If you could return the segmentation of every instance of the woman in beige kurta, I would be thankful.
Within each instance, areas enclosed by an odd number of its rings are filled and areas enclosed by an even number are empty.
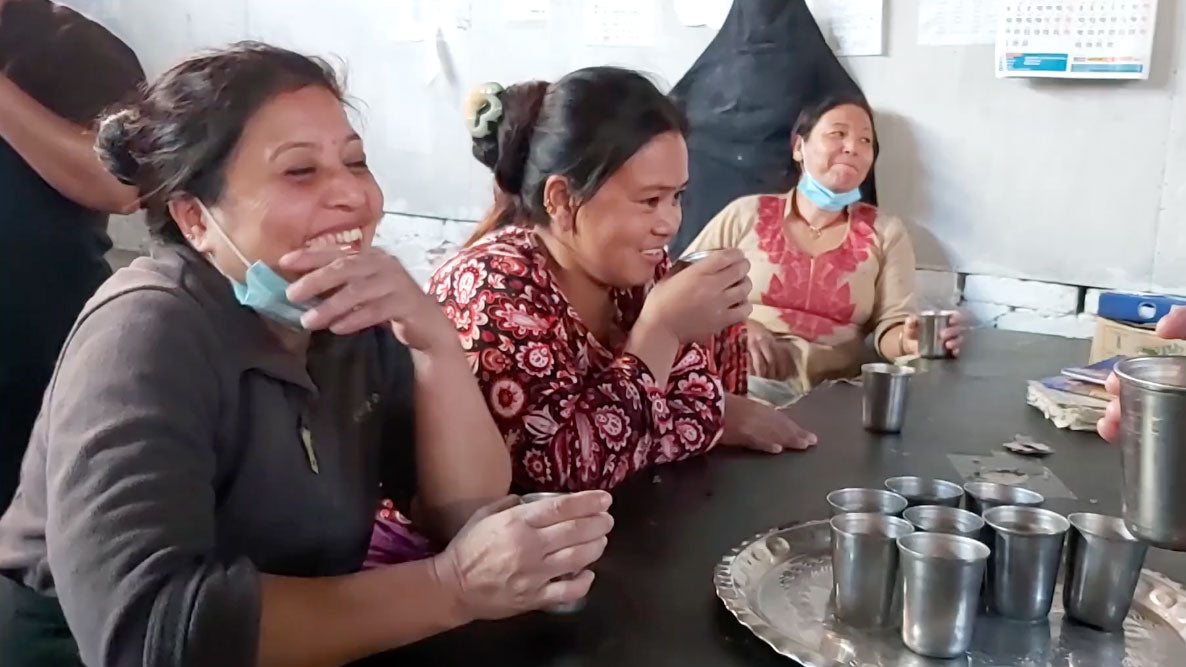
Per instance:
[[[915,255],[903,222],[855,199],[875,157],[875,142],[870,111],[862,100],[826,100],[802,113],[792,134],[798,186],[784,194],[746,196],[735,201],[713,218],[685,252],[722,248],[741,248],[750,262],[753,312],[747,326],[750,395],[781,406],[822,381],[855,375],[861,363],[877,356],[888,359],[918,353],[914,290]],[[957,352],[961,338],[957,320],[943,333],[948,347]]]

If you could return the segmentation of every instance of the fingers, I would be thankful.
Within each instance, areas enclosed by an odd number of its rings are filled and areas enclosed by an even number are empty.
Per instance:
[[[1105,382],[1105,389],[1114,396],[1118,396],[1120,392],[1120,384],[1118,376],[1113,372],[1111,372]]]
[[[553,553],[575,545],[587,543],[604,537],[611,531],[614,524],[613,518],[605,512],[552,525],[540,529],[539,534],[544,546],[545,553]],[[582,565],[566,571],[571,572],[582,568]]]
[[[722,316],[723,319],[718,330],[722,330],[728,327],[745,321],[752,312],[753,307],[748,301],[744,301],[726,309]]]
[[[904,325],[904,330],[903,332],[906,339],[916,340],[918,338],[919,324],[918,317],[912,314],[907,316]]]
[[[466,523],[466,527],[470,526],[477,523],[490,516],[517,506],[521,503],[519,496],[511,494],[483,506],[474,512],[470,517]]]
[[[374,303],[392,295],[393,282],[381,274],[376,273],[369,275],[362,275],[352,280],[348,279],[338,290],[304,314],[301,319],[302,326],[311,331],[327,328],[338,334],[351,333],[389,319],[384,315],[390,315],[390,308],[380,308],[380,304]],[[339,325],[339,321],[345,319],[344,324]],[[350,328],[354,324],[358,324],[356,328]]]
[[[295,250],[287,253],[280,258],[278,262],[279,268],[297,274],[304,274],[326,266],[338,259],[355,254],[348,247],[328,246],[314,249],[306,248]]]
[[[1186,306],[1174,306],[1158,323],[1156,329],[1156,334],[1163,339],[1186,339]]]
[[[802,428],[792,419],[784,414],[789,424],[787,430],[788,434],[788,438],[784,444],[787,449],[798,450],[804,450],[815,446],[818,442],[818,436],[815,434]]]
[[[962,312],[958,310],[955,310],[948,319],[948,326],[951,328],[963,328],[964,316]]]
[[[540,608],[549,607],[560,604],[574,602],[586,596],[594,580],[594,572],[585,569],[572,578],[562,579],[551,581],[542,588],[537,599]]]
[[[608,543],[608,538],[603,536],[587,542],[563,548],[546,556],[543,560],[541,573],[548,578],[552,579],[583,570],[598,560],[602,555]]]
[[[533,528],[543,528],[582,517],[592,516],[606,511],[612,503],[612,496],[604,491],[595,490],[568,494],[524,505],[515,511],[521,512],[525,521]]]
[[[747,301],[753,285],[747,277],[725,290],[724,295],[725,302],[730,306],[734,306]]]
[[[790,344],[776,340],[772,342],[775,371],[777,375],[777,379],[784,380],[788,379],[794,372],[794,361]]]
[[[963,328],[953,327],[942,330],[940,335],[944,342],[944,346],[953,353],[953,355],[958,356],[963,342]]]
[[[752,450],[772,454],[779,454],[783,452],[783,447],[777,443],[769,439],[760,437],[756,437],[748,440],[745,444],[746,448]]]
[[[760,349],[757,345],[751,345],[749,349],[750,363],[750,374],[760,377],[767,377],[768,370],[766,361]]]
[[[1119,438],[1119,431],[1121,415],[1119,400],[1115,399],[1110,402],[1105,411],[1105,415],[1097,423],[1097,432],[1107,441],[1113,443],[1117,442]]]

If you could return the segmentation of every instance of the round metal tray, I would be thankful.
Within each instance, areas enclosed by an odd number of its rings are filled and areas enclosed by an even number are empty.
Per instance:
[[[832,578],[829,522],[823,519],[761,533],[726,554],[715,568],[714,579],[718,596],[736,619],[777,652],[809,667],[856,666],[966,666],[975,667],[1029,665],[1152,667],[1186,665],[1186,589],[1158,573],[1144,569],[1123,633],[1104,633],[1064,620],[1060,591],[1056,591],[1054,607],[1048,621],[1035,624],[1019,623],[983,614],[978,618],[973,645],[965,657],[947,661],[921,657],[903,646],[898,629],[875,631],[850,629],[834,619],[830,605]]]

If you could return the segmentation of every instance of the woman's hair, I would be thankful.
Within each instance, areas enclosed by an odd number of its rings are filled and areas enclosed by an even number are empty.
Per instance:
[[[169,200],[185,194],[209,203],[220,200],[225,183],[225,167],[248,121],[256,111],[275,95],[311,86],[324,88],[343,101],[343,90],[333,68],[322,60],[257,42],[241,42],[226,49],[208,53],[177,64],[146,87],[137,100],[113,109],[100,121],[95,148],[107,169],[121,182],[139,188],[142,207],[146,209],[148,229],[157,240],[182,242],[181,232],[166,209]]]
[[[684,113],[647,78],[635,71],[612,67],[593,67],[574,71],[553,84],[537,81],[515,84],[503,91],[496,85],[485,90],[494,98],[480,110],[488,112],[492,104],[502,112],[488,122],[495,126],[491,132],[485,128],[488,113],[471,120],[474,156],[494,172],[495,203],[466,245],[495,229],[512,224],[541,224],[548,220],[543,201],[545,180],[552,175],[564,176],[576,201],[587,201],[629,158],[654,137],[672,131],[687,133],[687,121]]]
[[[826,113],[840,106],[851,105],[861,108],[868,115],[873,132],[873,142],[874,160],[877,156],[879,151],[879,145],[875,128],[873,111],[865,98],[859,93],[852,92],[826,96],[810,104],[803,107],[792,128],[791,137],[793,143],[794,137],[801,137],[805,142],[815,127]],[[801,175],[799,164],[792,159],[790,167],[790,183],[793,187]]]

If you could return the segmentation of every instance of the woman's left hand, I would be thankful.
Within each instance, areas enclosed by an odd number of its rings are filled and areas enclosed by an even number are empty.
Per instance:
[[[724,446],[739,447],[775,454],[788,450],[802,450],[811,448],[819,442],[817,436],[801,427],[785,413],[746,397],[731,394],[726,396],[724,419],[724,431],[721,442]]]
[[[335,247],[297,250],[284,255],[278,263],[283,270],[302,275],[286,289],[288,298],[299,304],[319,297],[323,300],[302,316],[302,326],[311,331],[327,329],[337,335],[348,335],[379,324],[390,323],[397,338],[411,349],[427,352],[442,345],[458,346],[456,331],[437,304],[418,286],[396,258],[378,248],[370,247],[354,253]]]
[[[950,350],[953,356],[959,356],[963,340],[963,335],[965,328],[963,324],[963,314],[956,310],[949,319],[948,326],[940,331],[940,337],[945,347]],[[903,331],[902,346],[905,355],[915,355],[919,353],[919,321],[917,315],[909,315],[906,320]]]

